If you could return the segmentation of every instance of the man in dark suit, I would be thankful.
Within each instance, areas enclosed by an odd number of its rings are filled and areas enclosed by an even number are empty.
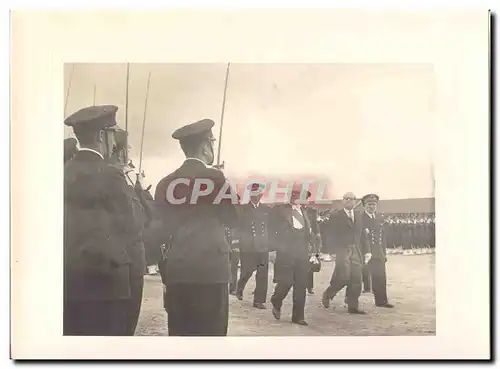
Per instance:
[[[238,227],[241,268],[240,278],[238,281],[236,295],[239,300],[242,300],[245,286],[255,271],[256,273],[256,283],[253,300],[253,307],[260,309],[265,309],[268,285],[269,251],[269,240],[268,219],[270,210],[268,206],[260,203],[263,194],[258,183],[249,186],[250,196],[250,203],[241,205],[241,210]]]
[[[270,220],[270,228],[277,233],[275,269],[274,281],[277,283],[271,299],[273,316],[278,320],[280,319],[282,303],[293,286],[293,292],[292,322],[301,325],[308,325],[305,319],[305,304],[308,273],[310,265],[309,261],[310,255],[309,245],[312,241],[310,221],[303,206],[296,203],[301,197],[301,188],[293,188],[289,203],[276,205],[273,209]],[[312,254],[316,253],[315,246],[313,246]]]
[[[130,229],[134,227],[134,209],[132,205],[129,188],[121,171],[104,160],[106,142],[112,141],[117,107],[108,105],[84,108],[65,119],[65,124],[72,127],[80,145],[80,149],[73,158],[65,164],[64,177],[64,316],[63,330],[65,335],[87,335],[108,336],[125,335],[128,304],[131,297],[130,275],[131,269],[131,260],[127,250],[127,245],[130,238]]]
[[[375,305],[379,307],[390,308],[395,307],[388,302],[387,293],[386,268],[385,264],[387,260],[386,253],[387,242],[383,224],[384,220],[376,214],[379,197],[375,194],[368,194],[363,197],[362,201],[365,211],[362,216],[362,229],[363,227],[361,242],[363,255],[371,276]]]
[[[339,292],[345,287],[347,287],[346,296],[349,314],[365,314],[365,312],[359,309],[359,297],[361,293],[362,273],[362,254],[359,247],[361,232],[361,222],[354,210],[356,198],[353,193],[346,193],[343,198],[344,207],[343,210],[334,213],[327,222],[326,226],[330,234],[327,236],[328,242],[334,242],[333,248],[336,252],[335,268],[328,287],[323,293],[322,302],[325,308],[329,307],[331,301],[335,296]]]
[[[231,248],[226,238],[226,227],[233,227],[237,221],[237,215],[234,203],[237,201],[237,196],[220,170],[208,167],[214,163],[214,138],[212,133],[213,121],[206,119],[177,129],[171,137],[178,140],[186,158],[183,164],[176,170],[161,180],[156,187],[155,200],[161,204],[166,235],[170,240],[167,253],[165,273],[167,295],[168,330],[169,336],[227,336],[229,295],[228,286],[230,280],[229,255]],[[221,200],[221,194],[226,194],[225,198]]]

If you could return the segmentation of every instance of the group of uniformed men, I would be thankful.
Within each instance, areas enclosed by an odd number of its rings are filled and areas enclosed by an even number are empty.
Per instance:
[[[404,250],[408,250],[414,248],[435,247],[435,213],[412,213],[410,214],[391,214],[385,217],[385,226],[387,237],[387,243],[389,248],[396,248],[400,247]]]
[[[289,202],[269,207],[260,202],[261,194],[251,195],[249,203],[236,205],[227,198],[218,203],[214,201],[220,190],[226,187],[229,194],[235,193],[221,171],[213,167],[214,153],[213,120],[206,119],[180,128],[173,133],[186,157],[181,166],[158,183],[154,198],[158,219],[157,242],[161,251],[160,270],[166,293],[165,308],[168,314],[168,334],[174,336],[227,336],[230,292],[242,301],[247,282],[256,271],[256,286],[253,297],[253,307],[265,310],[268,284],[269,251],[276,251],[273,281],[276,285],[270,301],[274,318],[280,320],[283,301],[293,287],[292,323],[307,325],[304,313],[307,290],[312,295],[314,274],[321,266],[318,256],[322,243],[315,210],[298,204],[302,189],[293,187]],[[123,171],[113,162],[109,147],[114,147],[117,106],[95,106],[80,110],[65,120],[65,124],[72,127],[80,147],[65,163],[64,184],[65,214],[64,251],[64,335],[133,335],[137,324],[142,296],[143,277],[146,271],[143,231],[151,222],[152,214],[139,181],[133,186],[127,184]],[[365,290],[373,289],[376,306],[390,308],[386,290],[386,240],[381,219],[375,214],[379,196],[371,194],[362,198],[366,211],[360,215],[352,211],[356,200],[354,194],[348,192],[344,197],[344,208],[328,218],[326,242],[333,243],[336,255],[336,263],[329,287],[323,292],[322,301],[325,308],[339,291],[345,287],[349,314],[366,314],[357,306],[364,279]],[[168,195],[171,183],[177,183],[172,194],[175,199],[192,198],[194,179],[210,180],[215,188],[207,194],[198,196],[196,203],[171,201]],[[236,254],[242,259],[239,280],[235,278]],[[250,190],[255,191],[259,185],[251,184]]]

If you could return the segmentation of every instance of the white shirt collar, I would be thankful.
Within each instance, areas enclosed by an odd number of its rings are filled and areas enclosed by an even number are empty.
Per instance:
[[[350,210],[344,208],[345,213],[349,216],[353,215],[353,211],[352,209]]]
[[[89,148],[82,147],[84,148],[80,148],[79,151],[87,151],[92,152],[98,155],[104,160],[104,159],[103,155],[99,152],[93,149]]]
[[[366,211],[365,212],[370,218],[374,219],[375,218],[375,214],[371,214]]]
[[[207,166],[207,164],[203,161],[197,158],[189,157],[185,159],[185,161],[192,160],[198,161],[204,165],[206,168]]]

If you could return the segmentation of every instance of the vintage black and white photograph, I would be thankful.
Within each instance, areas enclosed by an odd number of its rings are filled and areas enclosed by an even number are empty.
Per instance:
[[[27,358],[130,359],[440,359],[488,357],[489,332],[489,281],[487,173],[488,97],[487,78],[488,12],[459,12],[267,11],[201,12],[180,10],[151,13],[120,12],[20,14],[14,24],[17,46],[12,95],[15,107],[13,141],[22,140],[23,145],[12,145],[16,157],[18,209],[17,247],[13,247],[12,356]],[[84,34],[80,29],[92,19],[93,28]]]
[[[435,335],[435,223],[433,159],[431,149],[432,110],[435,103],[435,80],[429,64],[65,64],[65,139],[64,143],[65,277],[64,335],[280,336],[309,335]]]

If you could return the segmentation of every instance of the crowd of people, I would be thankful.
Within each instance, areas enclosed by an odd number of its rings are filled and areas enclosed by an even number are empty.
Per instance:
[[[168,317],[168,334],[172,336],[227,336],[229,320],[229,294],[243,301],[247,282],[255,273],[256,287],[252,297],[254,309],[267,309],[269,255],[274,253],[273,274],[274,290],[269,300],[272,317],[280,321],[283,301],[293,289],[291,322],[302,326],[309,325],[305,315],[306,295],[314,293],[314,276],[321,268],[321,253],[335,254],[335,266],[329,285],[320,297],[326,310],[333,298],[345,288],[348,314],[366,315],[357,302],[362,291],[373,292],[375,307],[393,309],[387,294],[386,267],[388,246],[412,248],[416,245],[434,245],[433,215],[402,217],[393,215],[386,217],[377,213],[379,199],[376,194],[366,194],[361,200],[363,211],[354,211],[360,200],[351,192],[344,194],[341,208],[322,218],[314,208],[300,203],[303,190],[300,186],[293,186],[289,199],[272,207],[261,203],[260,184],[248,184],[249,202],[236,204],[229,199],[219,200],[223,188],[240,201],[222,171],[213,166],[214,154],[213,120],[206,119],[181,127],[172,134],[187,158],[182,164],[158,183],[153,196],[136,181],[135,185],[127,182],[127,155],[117,154],[119,132],[116,128],[116,106],[94,106],[80,110],[66,119],[65,124],[72,127],[79,145],[77,150],[75,140],[65,141],[64,202],[65,208],[64,243],[64,335],[133,335],[139,316],[147,265],[158,264],[164,288],[164,304]],[[196,193],[195,186],[198,180],[205,181],[206,188]]]
[[[416,213],[400,214],[391,214],[386,216],[384,226],[386,230],[387,238],[387,243],[389,248],[406,250],[430,248],[435,248],[435,213]]]

